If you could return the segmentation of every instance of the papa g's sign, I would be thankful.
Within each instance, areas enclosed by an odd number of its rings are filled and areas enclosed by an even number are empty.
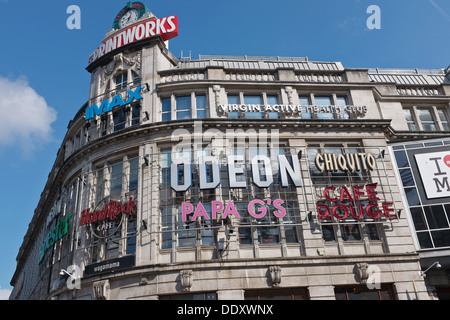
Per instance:
[[[41,263],[46,253],[50,247],[54,245],[57,241],[61,239],[68,233],[69,221],[70,220],[72,216],[68,215],[66,218],[58,222],[56,226],[49,232],[42,244],[40,248],[39,257],[39,263]]]
[[[96,115],[101,115],[105,113],[111,112],[114,108],[124,106],[131,103],[135,100],[138,101],[144,98],[139,94],[145,86],[138,86],[134,91],[132,90],[127,91],[128,97],[125,102],[120,94],[113,97],[111,100],[107,99],[103,101],[99,104],[95,104],[90,106],[86,108],[85,115],[85,120],[90,120]]]

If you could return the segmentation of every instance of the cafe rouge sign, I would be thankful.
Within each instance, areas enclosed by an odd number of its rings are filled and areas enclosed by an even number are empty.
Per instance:
[[[372,219],[396,219],[392,202],[381,201],[379,197],[379,186],[375,184],[365,184],[367,185],[337,186],[326,186],[321,192],[321,198],[325,199],[327,204],[317,203],[317,214],[320,221],[336,219],[340,221],[351,219],[362,220],[367,218]],[[361,153],[325,154],[318,153],[315,160],[315,166],[321,172],[367,172],[374,171],[376,167],[376,158],[370,153]],[[207,220],[216,219],[219,214],[224,219],[229,216],[240,219],[243,212],[239,213],[232,201],[223,202],[219,201],[211,201],[211,212],[207,211],[205,205],[200,202],[196,205],[189,203],[182,203],[182,221],[193,220],[203,218]],[[287,188],[290,182],[294,188],[303,188],[300,163],[298,155],[287,156],[278,155],[278,167],[279,183],[282,188]],[[199,189],[215,189],[221,184],[219,160],[211,156],[199,158]],[[250,160],[251,176],[254,185],[260,188],[270,188],[274,182],[271,162],[269,157],[259,154]],[[171,188],[177,192],[186,192],[192,187],[192,168],[188,160],[182,158],[173,161],[171,165]],[[272,206],[276,209],[271,213],[278,218],[283,218],[286,214],[283,199],[269,199],[264,200],[254,199],[248,203],[248,214],[256,219],[261,219],[271,212],[267,206]],[[227,156],[227,167],[229,188],[248,188],[245,177],[245,160],[243,155]]]

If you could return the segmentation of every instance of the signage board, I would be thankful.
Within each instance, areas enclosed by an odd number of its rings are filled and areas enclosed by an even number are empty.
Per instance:
[[[219,113],[228,113],[235,112],[252,113],[257,112],[268,113],[291,114],[296,114],[298,115],[307,113],[308,114],[329,114],[333,115],[342,114],[354,114],[358,115],[365,114],[369,111],[366,106],[351,106],[353,105],[345,106],[322,106],[312,105],[308,106],[296,105],[266,105],[244,104],[227,104],[225,105],[218,105],[218,109]]]
[[[135,255],[129,255],[123,257],[105,260],[100,262],[88,265],[85,265],[84,276],[92,275],[109,272],[113,272],[122,269],[134,266],[135,264]]]
[[[121,107],[136,101],[142,100],[143,98],[139,93],[147,86],[138,86],[136,89],[127,91],[128,96],[125,102],[120,94],[115,96],[111,100],[107,99],[103,101],[99,104],[95,104],[90,106],[86,108],[85,115],[85,120],[89,120],[93,118],[97,115],[99,116],[105,113],[112,112],[113,108]]]
[[[164,41],[171,39],[178,36],[178,16],[171,16],[158,19],[154,17],[140,20],[135,23],[130,25],[115,32],[103,40],[101,45],[89,56],[89,64],[91,64],[103,56],[126,45],[128,45],[139,41],[157,36],[161,36]]]
[[[414,155],[426,195],[428,199],[433,199],[446,197],[450,197],[450,185],[449,181],[450,175],[450,151],[442,151],[444,152],[439,152],[420,154],[416,154]]]

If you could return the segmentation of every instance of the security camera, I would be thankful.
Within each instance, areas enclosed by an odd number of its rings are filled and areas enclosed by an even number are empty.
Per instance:
[[[438,269],[442,268],[441,264],[439,263],[437,263],[436,266],[437,270]]]

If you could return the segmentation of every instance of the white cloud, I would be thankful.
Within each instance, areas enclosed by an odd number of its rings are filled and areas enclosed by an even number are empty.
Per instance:
[[[56,113],[54,109],[48,106],[44,98],[37,93],[34,89],[29,86],[28,81],[24,78],[20,78],[16,80],[11,80],[0,76],[0,147],[11,146],[18,147],[23,151],[24,155],[29,155],[31,151],[53,139],[51,125],[56,119]]]
[[[9,300],[9,297],[12,291],[8,289],[2,289],[0,286],[0,300]]]

